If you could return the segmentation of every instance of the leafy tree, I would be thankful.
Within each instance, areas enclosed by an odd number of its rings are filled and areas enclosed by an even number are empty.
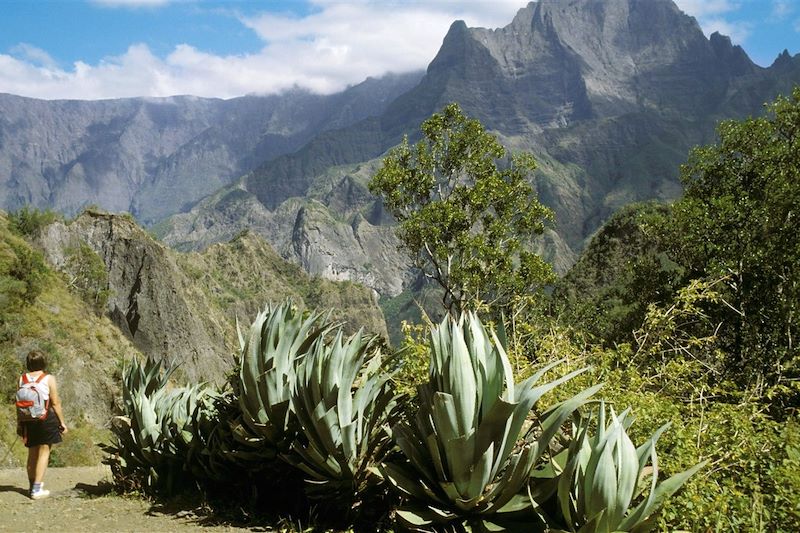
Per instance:
[[[444,289],[443,304],[451,312],[474,309],[482,305],[499,306],[508,304],[515,296],[539,289],[555,279],[551,267],[529,248],[530,239],[544,231],[546,221],[552,219],[552,212],[538,201],[527,178],[536,166],[532,156],[525,154],[511,157],[494,136],[486,132],[480,122],[465,116],[457,104],[451,104],[422,123],[423,139],[411,147],[407,139],[390,151],[370,183],[370,190],[382,197],[386,206],[399,223],[397,234],[416,266]]]
[[[596,234],[569,272],[556,283],[552,295],[555,309],[561,320],[589,334],[603,345],[609,346],[634,340],[633,333],[641,327],[650,305],[662,305],[672,301],[676,291],[683,281],[683,270],[669,258],[662,236],[663,228],[669,227],[670,206],[653,203],[642,203],[626,206],[613,215]]]
[[[719,326],[718,335],[724,352],[728,354],[726,365],[728,374],[752,387],[777,384],[792,387],[797,401],[800,372],[798,341],[800,334],[800,241],[797,237],[800,200],[800,87],[796,87],[790,98],[781,97],[769,106],[767,116],[741,121],[725,121],[719,127],[719,144],[695,149],[682,169],[685,197],[675,204],[668,232],[675,260],[686,268],[688,279],[728,279],[719,304],[707,310]]]

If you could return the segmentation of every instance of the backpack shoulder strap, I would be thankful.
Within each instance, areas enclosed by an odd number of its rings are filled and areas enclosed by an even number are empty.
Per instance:
[[[39,377],[35,380],[36,383],[40,383],[47,375],[47,373],[43,371],[42,372]]]
[[[20,379],[20,386],[27,384],[31,381],[29,379],[27,373],[23,373]]]

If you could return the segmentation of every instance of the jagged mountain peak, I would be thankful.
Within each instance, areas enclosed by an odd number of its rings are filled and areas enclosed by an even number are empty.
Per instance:
[[[428,72],[430,84],[441,91],[436,104],[458,99],[468,110],[485,108],[486,95],[526,102],[525,120],[501,123],[491,117],[502,109],[480,117],[496,128],[510,133],[567,126],[583,119],[615,116],[645,107],[683,114],[706,104],[698,100],[698,93],[724,91],[730,77],[751,73],[759,69],[739,46],[733,46],[728,38],[718,34],[706,38],[696,20],[682,12],[672,0],[538,0],[521,9],[510,24],[499,29],[469,28],[461,21],[453,24]],[[482,85],[470,95],[454,88],[476,79]]]

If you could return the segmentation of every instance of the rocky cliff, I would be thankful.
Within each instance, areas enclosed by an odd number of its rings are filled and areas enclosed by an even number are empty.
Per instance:
[[[191,97],[143,98],[97,101],[45,101],[0,94],[0,208],[13,210],[24,205],[53,208],[71,215],[90,203],[110,210],[131,212],[141,222],[150,224],[166,216],[188,209],[199,199],[226,185],[264,161],[295,151],[320,132],[344,127],[381,112],[398,95],[412,87],[419,80],[420,74],[406,74],[368,80],[339,94],[324,96],[297,90],[266,97],[251,96],[226,100]]]
[[[298,151],[266,162],[236,183],[235,191],[212,196],[188,213],[173,218],[158,229],[165,242],[184,247],[201,246],[246,227],[255,228],[285,256],[315,273],[337,279],[346,277],[367,283],[383,294],[394,295],[410,280],[379,204],[365,192],[365,167],[374,172],[382,153],[407,134],[415,138],[419,123],[451,101],[458,101],[469,115],[478,118],[511,149],[532,151],[540,163],[534,182],[542,201],[556,211],[556,225],[538,245],[560,272],[566,271],[589,237],[614,210],[628,203],[647,199],[668,200],[679,196],[678,169],[692,146],[712,140],[718,120],[759,113],[762,104],[800,81],[800,56],[783,55],[768,69],[754,65],[742,49],[717,33],[706,39],[695,19],[682,13],[671,0],[540,0],[522,9],[508,26],[493,30],[467,27],[462,21],[454,23],[419,84],[393,101],[382,115],[318,136]]]
[[[70,252],[82,244],[88,245],[102,260],[107,272],[109,295],[104,312],[143,354],[179,364],[178,374],[191,382],[221,381],[233,363],[233,355],[238,349],[235,331],[236,319],[247,324],[264,304],[291,298],[299,305],[333,312],[333,318],[344,322],[351,331],[363,326],[366,331],[386,335],[386,328],[376,298],[370,289],[350,283],[336,283],[319,278],[311,278],[298,267],[281,259],[263,239],[251,233],[241,234],[229,243],[213,245],[201,253],[177,253],[155,241],[129,217],[88,210],[70,223],[57,222],[46,227],[37,240],[48,261],[58,269],[65,270]]]
[[[43,262],[37,249],[10,229],[9,221],[0,210],[0,391],[4,400],[0,408],[0,449],[4,442],[10,446],[16,437],[12,398],[28,352],[36,348],[46,354],[49,362],[48,370],[57,376],[68,422],[75,435],[81,435],[83,427],[98,428],[105,426],[120,398],[119,380],[123,361],[142,355],[108,317],[96,315],[90,306],[70,289],[68,279]]]

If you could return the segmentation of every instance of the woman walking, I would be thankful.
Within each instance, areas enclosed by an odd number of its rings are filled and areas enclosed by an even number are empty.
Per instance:
[[[43,480],[49,461],[51,446],[62,441],[62,434],[67,432],[57,385],[55,377],[46,373],[47,360],[45,354],[33,349],[28,355],[26,361],[27,372],[20,377],[19,386],[33,387],[41,397],[47,407],[46,416],[40,420],[18,421],[18,433],[28,449],[27,470],[31,498],[35,500],[48,497],[50,493],[43,488]]]

